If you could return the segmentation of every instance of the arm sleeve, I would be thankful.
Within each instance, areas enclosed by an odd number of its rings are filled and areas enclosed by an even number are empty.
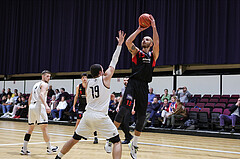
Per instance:
[[[112,57],[112,59],[109,66],[113,67],[115,70],[116,65],[118,61],[119,56],[121,51],[122,46],[117,46],[117,47]]]

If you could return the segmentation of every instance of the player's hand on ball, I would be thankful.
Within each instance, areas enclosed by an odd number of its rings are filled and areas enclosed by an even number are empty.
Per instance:
[[[151,14],[149,18],[151,22],[151,26],[153,27],[156,27],[155,20],[153,16]]]
[[[126,32],[125,34],[124,32],[120,30],[118,31],[119,35],[119,36],[115,38],[118,40],[118,45],[122,46],[121,45],[123,44],[125,36],[126,36]]]

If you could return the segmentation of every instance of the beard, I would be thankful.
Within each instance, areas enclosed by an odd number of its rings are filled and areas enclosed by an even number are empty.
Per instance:
[[[150,46],[150,44],[142,44],[142,48],[149,48]]]

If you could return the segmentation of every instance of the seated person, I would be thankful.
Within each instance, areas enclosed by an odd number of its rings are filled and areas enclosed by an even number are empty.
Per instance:
[[[175,109],[177,109],[176,97],[174,96],[172,97],[171,98],[171,103],[169,103],[169,106],[167,110],[163,110],[161,116],[163,117],[163,121],[162,124],[165,125],[166,125],[166,120],[169,115],[173,113]]]
[[[58,103],[56,99],[56,95],[52,95],[51,102],[50,100],[49,106],[51,110],[56,109],[57,105],[57,103]]]
[[[161,115],[163,110],[167,110],[168,108],[168,100],[169,99],[165,98],[163,103],[162,103],[157,111],[153,116],[152,119],[152,123],[151,124],[152,126],[155,119],[155,118],[159,118],[157,119],[161,122],[164,120],[161,119]]]
[[[167,126],[170,126],[170,122],[172,126],[171,129],[173,129],[175,124],[175,120],[178,119],[185,118],[187,117],[187,113],[185,108],[183,104],[184,103],[179,102],[178,104],[177,102],[177,108],[175,109],[173,109],[173,113],[168,116],[167,119]]]
[[[160,107],[160,103],[159,105],[158,100],[156,96],[155,98],[154,96],[153,101],[150,105],[151,109],[151,113],[149,117],[148,123],[151,123],[151,127],[153,127],[154,120],[153,117],[156,113]]]
[[[231,115],[229,116],[222,114],[220,116],[220,126],[223,128],[219,131],[225,131],[225,124],[228,123],[232,123],[232,130],[229,132],[234,133],[235,131],[235,126],[237,121],[240,121],[240,98],[238,98],[238,100],[236,104],[231,106],[229,109],[229,110],[231,113]]]
[[[19,107],[20,107],[21,101],[22,103],[21,97],[18,97],[16,103],[14,105],[12,113],[9,113],[13,116],[11,117],[14,118]]]
[[[3,96],[2,95],[2,99],[0,103],[0,108],[2,111],[2,104],[6,102],[7,100],[7,96],[6,98],[7,95]]]
[[[155,95],[153,92],[153,88],[150,88],[149,90],[148,97],[148,101],[149,103],[153,102],[153,97],[154,99]]]
[[[27,118],[28,112],[28,102],[23,95],[21,98],[20,108],[19,106],[15,116],[12,118]]]
[[[167,98],[168,100],[168,102],[171,98],[170,94],[168,94],[168,89],[164,89],[164,93],[161,98],[161,102],[164,102],[164,99]]]
[[[61,120],[63,112],[66,108],[68,104],[67,103],[64,96],[63,97],[62,95],[61,100],[56,108],[56,109],[51,110],[51,115],[52,113],[53,119],[54,121],[58,121]],[[59,117],[57,119],[56,114],[57,113],[59,113]]]
[[[0,117],[6,118],[10,117],[9,114],[11,109],[13,105],[13,99],[9,93],[7,96],[7,98],[6,102],[2,104],[2,110],[4,114],[5,115],[3,115]]]

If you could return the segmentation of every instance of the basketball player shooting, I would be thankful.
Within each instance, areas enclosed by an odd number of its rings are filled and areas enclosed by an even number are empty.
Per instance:
[[[23,147],[20,153],[22,155],[29,155],[30,153],[27,148],[30,138],[35,126],[35,124],[40,125],[43,135],[44,141],[46,142],[47,148],[47,152],[48,154],[52,154],[53,152],[57,152],[58,148],[56,145],[56,147],[52,147],[50,143],[50,138],[48,134],[48,128],[47,130],[48,122],[48,118],[47,113],[51,113],[51,110],[47,104],[46,102],[47,100],[48,85],[51,75],[50,71],[46,70],[45,69],[42,73],[42,80],[34,85],[32,89],[31,94],[28,100],[29,108],[28,119],[28,123],[29,127],[27,133],[25,134]]]
[[[114,73],[116,64],[117,64],[118,60],[124,40],[126,34],[121,30],[117,33],[119,33],[119,37],[117,37],[118,45],[114,53],[108,69],[104,73],[103,68],[100,64],[95,64],[90,67],[91,74],[94,78],[89,80],[86,86],[86,90],[87,102],[86,111],[83,116],[72,138],[68,141],[65,144],[61,150],[58,154],[55,159],[61,159],[78,141],[82,139],[86,139],[90,135],[96,130],[102,134],[106,139],[113,143],[113,148],[112,155],[113,159],[120,159],[122,152],[122,148],[118,131],[108,115],[108,108],[110,100],[110,85],[111,79]]]
[[[142,50],[136,47],[133,42],[139,33],[140,33],[149,27],[144,28],[139,25],[138,29],[133,33],[129,36],[125,43],[129,50],[132,55],[132,74],[129,79],[123,98],[122,105],[117,115],[116,115],[114,123],[118,129],[122,121],[125,114],[131,111],[131,104],[135,101],[135,109],[137,117],[136,125],[132,142],[128,144],[130,149],[130,154],[133,159],[137,159],[137,153],[138,147],[137,145],[138,139],[141,134],[143,127],[144,121],[146,117],[146,112],[148,101],[148,83],[152,81],[152,73],[159,55],[159,38],[156,26],[155,21],[151,14],[149,17],[153,31],[153,40],[150,36],[145,36],[142,40]],[[149,51],[151,47],[153,47],[153,51]]]

